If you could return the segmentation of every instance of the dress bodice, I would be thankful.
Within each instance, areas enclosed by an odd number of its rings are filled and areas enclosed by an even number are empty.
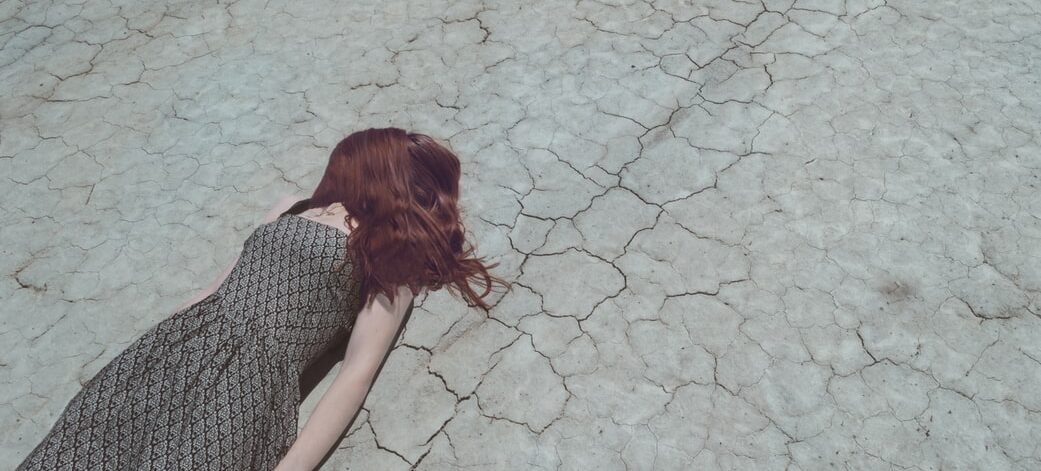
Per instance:
[[[330,225],[294,214],[286,214],[273,221],[258,226],[244,242],[238,262],[214,294],[214,305],[228,316],[227,321],[242,335],[254,342],[259,342],[264,349],[300,372],[342,335],[349,334],[359,307],[358,284],[350,277],[353,266],[348,259],[340,272],[336,268],[348,258],[346,246],[348,234]]]

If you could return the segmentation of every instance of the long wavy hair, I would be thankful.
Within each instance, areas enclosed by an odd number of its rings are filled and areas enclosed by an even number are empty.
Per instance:
[[[284,213],[297,214],[310,208],[321,207],[338,202],[346,208],[345,224],[350,229],[347,246],[352,269],[352,282],[359,282],[363,305],[382,292],[392,302],[398,287],[407,285],[415,296],[424,288],[435,290],[445,287],[461,295],[470,307],[491,308],[483,298],[491,292],[493,282],[510,289],[510,283],[488,272],[499,264],[486,265],[481,258],[474,258],[475,247],[465,245],[464,228],[457,205],[461,167],[458,157],[428,135],[408,132],[397,127],[367,129],[350,134],[333,149],[323,176],[310,198],[299,201]],[[480,295],[470,286],[469,279],[478,279],[485,287]],[[341,271],[348,260],[336,268]]]

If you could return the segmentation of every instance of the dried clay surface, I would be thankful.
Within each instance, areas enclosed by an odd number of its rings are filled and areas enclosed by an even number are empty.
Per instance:
[[[818,469],[1041,470],[1041,99],[1041,7],[1035,2],[848,1],[542,2],[95,1],[73,3],[10,0],[0,3],[0,177],[4,280],[0,324],[0,468],[11,469],[42,436],[80,386],[129,343],[216,275],[280,193],[307,194],[320,177],[331,146],[355,129],[396,126],[444,138],[463,159],[465,221],[480,254],[502,263],[497,273],[516,282],[487,315],[443,291],[422,297],[358,417],[324,469],[435,470],[813,470]],[[302,421],[314,406],[327,381],[303,402]]]

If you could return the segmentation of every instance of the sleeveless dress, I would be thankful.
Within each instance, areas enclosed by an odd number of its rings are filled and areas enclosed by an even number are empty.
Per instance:
[[[334,267],[347,258],[347,233],[325,223],[287,213],[256,228],[245,241],[238,261],[217,291],[153,326],[105,366],[73,397],[49,432],[16,470],[272,470],[296,440],[300,399],[300,373],[329,347],[350,333],[360,306],[359,285],[349,276],[354,266],[348,261],[341,272]]]

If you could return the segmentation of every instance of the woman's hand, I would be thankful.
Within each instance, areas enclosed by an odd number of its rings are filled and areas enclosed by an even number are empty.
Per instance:
[[[413,295],[407,287],[401,286],[392,303],[382,292],[362,308],[353,326],[339,371],[311,413],[304,426],[283,459],[286,463],[283,469],[281,462],[277,471],[302,469],[308,471],[318,466],[354,420],[373,384],[374,379],[404,327],[404,320],[409,314],[413,306]]]

